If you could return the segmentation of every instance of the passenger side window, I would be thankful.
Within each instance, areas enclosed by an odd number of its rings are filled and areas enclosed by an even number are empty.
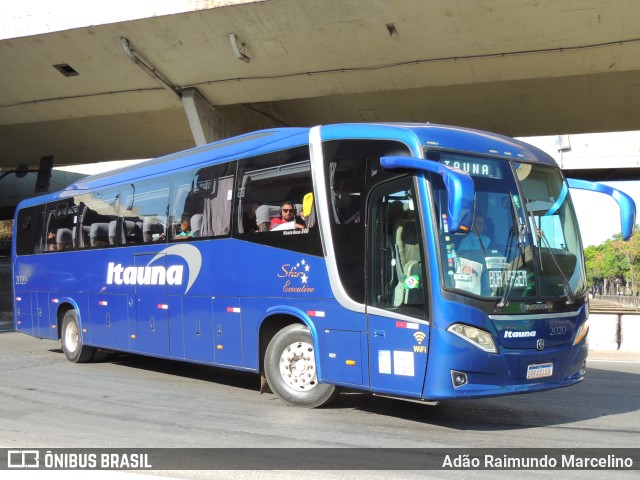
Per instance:
[[[78,195],[75,200],[79,206],[79,220],[77,226],[74,226],[72,234],[73,238],[77,245],[77,248],[104,248],[116,245],[117,222],[118,218],[117,212],[118,208],[119,192],[113,189]]]
[[[128,243],[137,243],[139,238],[145,243],[164,242],[168,236],[167,224],[169,209],[169,180],[160,179],[129,186],[123,195],[120,211],[122,220],[123,239]]]
[[[171,212],[172,224],[171,240],[187,240],[225,236],[229,234],[231,229],[231,216],[235,163],[208,166],[183,175],[176,176],[173,181],[173,192]]]
[[[27,255],[42,252],[42,230],[44,223],[45,205],[39,205],[37,206],[21,209],[18,214],[16,228],[17,235],[16,244],[16,250],[18,255]]]
[[[304,146],[240,161],[238,168],[236,220],[236,235],[244,240],[318,255],[322,254],[319,234],[315,218],[316,214],[308,146]]]
[[[46,214],[47,219],[46,234],[46,251],[59,251],[72,250],[76,248],[75,237],[75,217],[77,213],[77,208],[72,200],[61,200],[63,201],[54,202],[47,205]]]
[[[191,205],[187,204],[187,198],[193,199],[193,193],[196,188],[197,182],[197,172],[193,171],[186,174],[177,175],[172,182],[172,190],[171,213],[172,224],[170,240],[187,240],[201,236],[202,210],[198,205],[192,205],[196,202],[191,201]]]

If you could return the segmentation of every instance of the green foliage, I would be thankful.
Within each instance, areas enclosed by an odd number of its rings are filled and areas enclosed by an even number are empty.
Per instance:
[[[11,242],[13,224],[13,220],[0,220],[0,242]]]
[[[10,255],[10,249],[12,236],[12,232],[13,220],[2,220],[0,223],[0,256],[6,256]]]
[[[588,246],[584,251],[588,282],[593,285],[599,285],[608,282],[613,283],[618,280],[627,287],[630,293],[635,295],[639,289],[638,281],[640,280],[640,226],[636,226],[636,231],[628,242],[623,241],[620,234],[616,234],[612,238],[597,246]]]

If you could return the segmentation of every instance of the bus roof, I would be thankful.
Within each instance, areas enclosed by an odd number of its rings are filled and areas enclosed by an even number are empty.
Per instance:
[[[84,178],[69,186],[66,190],[87,190],[128,181],[133,177],[139,179],[167,173],[184,168],[194,168],[201,164],[221,163],[232,160],[236,157],[242,157],[248,154],[257,155],[301,145],[308,143],[308,128],[288,128],[265,130],[253,132],[215,142],[205,145],[159,157],[134,165]]]
[[[284,127],[283,128],[263,130],[249,133],[160,157],[120,169],[86,177],[70,185],[63,190],[40,197],[34,197],[21,202],[21,206],[27,206],[61,198],[67,198],[80,191],[85,191],[152,177],[158,175],[206,164],[221,163],[249,155],[257,155],[308,144],[310,128]],[[370,138],[367,134],[375,129],[379,134],[371,138],[382,139],[381,134],[386,133],[385,139],[413,136],[421,146],[436,149],[451,150],[488,155],[556,166],[554,159],[541,150],[524,142],[503,135],[467,128],[425,123],[356,123],[352,124],[335,124],[324,127],[332,133],[326,139]]]
[[[383,136],[392,129],[401,130],[405,133],[404,138],[407,138],[406,132],[411,132],[421,147],[435,149],[455,151],[472,154],[487,155],[524,161],[530,163],[540,163],[552,166],[557,166],[555,160],[548,154],[536,147],[525,142],[506,136],[490,132],[461,127],[426,123],[370,123],[366,124],[345,124],[327,125],[322,135],[323,140],[330,140],[342,138],[395,138],[400,139],[401,134]]]

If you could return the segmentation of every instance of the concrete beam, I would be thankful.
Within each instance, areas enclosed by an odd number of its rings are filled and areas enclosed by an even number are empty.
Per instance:
[[[215,108],[194,88],[182,90],[182,101],[195,142],[198,147],[214,141]]]

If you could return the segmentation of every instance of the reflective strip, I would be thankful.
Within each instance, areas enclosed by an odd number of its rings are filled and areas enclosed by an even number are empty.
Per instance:
[[[323,311],[307,311],[307,315],[308,315],[311,317],[325,317],[325,312]]]
[[[240,313],[241,311],[242,310],[238,307],[227,307],[226,311],[230,313]]]
[[[166,304],[159,304],[158,303],[157,308],[163,310],[168,310],[169,306]]]
[[[108,302],[106,301],[100,301],[97,303],[101,306],[107,306],[108,304]]]
[[[419,324],[417,323],[401,321],[396,321],[396,325],[395,323],[396,328],[417,329],[415,330],[419,329]]]
[[[59,303],[59,300],[56,298],[52,298],[51,301],[53,303]]]
[[[430,325],[430,321],[426,320],[417,319],[413,317],[409,317],[408,315],[395,312],[389,310],[385,310],[380,308],[368,306],[367,309],[368,314],[373,315],[381,316],[389,319],[393,319],[410,323],[414,323],[420,325]]]

